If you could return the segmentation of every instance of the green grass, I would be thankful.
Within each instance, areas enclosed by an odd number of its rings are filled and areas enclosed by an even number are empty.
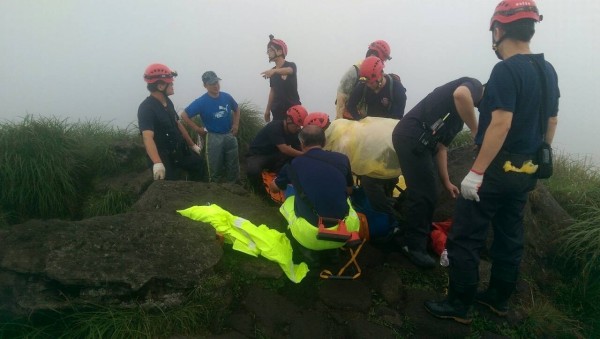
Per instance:
[[[180,305],[170,307],[153,305],[152,306],[133,304],[128,308],[119,308],[96,305],[89,305],[85,307],[77,307],[69,312],[56,312],[31,318],[0,324],[0,338],[76,338],[95,339],[112,338],[116,339],[145,338],[161,338],[179,335],[206,336],[212,333],[217,333],[223,328],[228,301],[223,296],[222,292],[225,282],[218,277],[214,276],[207,279],[204,284],[190,291],[184,303]]]
[[[120,142],[139,143],[139,139],[133,131],[116,129],[106,124],[95,121],[71,123],[65,119],[27,116],[21,122],[8,122],[0,123],[0,207],[10,223],[15,223],[31,218],[73,218],[80,214],[81,203],[91,191],[93,179],[104,178],[141,168],[144,157],[142,153],[135,160],[125,164],[113,146]]]
[[[88,199],[84,204],[82,208],[82,214],[84,218],[107,215],[113,215],[126,212],[136,201],[138,197],[130,191],[109,190],[104,195],[94,195],[88,198]]]
[[[564,282],[556,288],[556,293],[552,296],[561,309],[567,312],[569,316],[581,320],[583,331],[588,337],[600,337],[600,326],[597,319],[600,319],[600,264],[600,198],[600,175],[597,170],[587,159],[573,159],[568,156],[559,154],[555,159],[554,175],[545,182],[553,196],[560,204],[575,220],[573,224],[559,232],[557,242],[560,246],[558,250],[558,256],[555,260],[555,265],[561,272],[564,278]]]
[[[66,121],[55,118],[38,118],[26,117],[22,123],[6,123],[0,126],[0,185],[2,189],[0,193],[0,202],[3,208],[8,211],[15,211],[19,217],[64,217],[69,215],[75,208],[78,197],[78,188],[77,177],[82,170],[84,165],[76,156],[77,140],[73,135],[71,127]]]

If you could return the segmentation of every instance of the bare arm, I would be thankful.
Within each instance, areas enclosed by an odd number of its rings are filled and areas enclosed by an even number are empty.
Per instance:
[[[143,130],[142,133],[143,142],[147,153],[151,160],[154,164],[158,163],[162,163],[162,161],[159,155],[156,145],[154,141],[154,131],[150,130]]]
[[[303,154],[303,152],[297,150],[288,145],[284,144],[278,144],[277,147],[281,153],[293,157],[299,156]]]
[[[505,140],[511,126],[513,114],[510,112],[503,110],[496,110],[492,112],[492,119],[485,133],[483,143],[479,153],[473,165],[472,169],[479,173],[484,173],[499,152]]]
[[[272,68],[265,71],[261,72],[261,75],[266,79],[271,78],[273,75],[278,74],[283,76],[288,75],[290,75],[294,73],[294,71],[292,67],[284,67],[282,68]]]
[[[237,135],[239,127],[240,115],[240,109],[238,105],[238,108],[234,111],[233,116],[233,120],[232,125],[231,132],[233,135]]]
[[[190,119],[186,111],[182,111],[180,115],[184,122],[199,134],[203,136],[207,134],[203,127],[198,126],[192,119]]]
[[[558,121],[557,117],[550,117],[548,120],[548,124],[545,138],[546,144],[547,142],[550,146],[551,145],[554,137]]]
[[[460,192],[459,190],[450,180],[447,167],[447,147],[441,143],[437,144],[436,162],[438,169],[438,173],[441,181],[444,186],[448,191],[453,198],[456,198]]]
[[[469,90],[466,86],[459,86],[453,93],[454,102],[458,113],[460,117],[470,130],[473,139],[477,133],[477,129],[478,127],[473,99]]]
[[[267,106],[265,110],[264,117],[265,121],[267,122],[271,121],[270,112],[271,112],[271,108],[274,96],[274,92],[273,88],[270,88],[268,99]]]

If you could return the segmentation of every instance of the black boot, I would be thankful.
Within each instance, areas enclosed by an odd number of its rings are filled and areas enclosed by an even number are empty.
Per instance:
[[[469,314],[472,305],[476,290],[476,285],[472,285],[467,287],[460,293],[450,286],[447,300],[437,301],[425,301],[424,305],[427,311],[436,317],[443,319],[452,319],[463,324],[470,324],[472,320]]]
[[[492,278],[487,290],[483,292],[477,293],[476,298],[477,302],[486,306],[493,312],[500,316],[506,316],[508,312],[508,301],[517,284],[503,281]]]

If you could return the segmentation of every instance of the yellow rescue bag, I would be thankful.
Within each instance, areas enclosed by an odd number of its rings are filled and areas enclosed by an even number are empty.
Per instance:
[[[342,153],[348,156],[350,160],[352,171],[358,175],[366,175],[370,177],[382,179],[389,179],[399,177],[401,173],[399,163],[392,142],[392,131],[400,120],[376,117],[367,117],[359,121],[343,119],[338,119],[334,120],[326,131],[326,135],[327,141],[325,149]]]

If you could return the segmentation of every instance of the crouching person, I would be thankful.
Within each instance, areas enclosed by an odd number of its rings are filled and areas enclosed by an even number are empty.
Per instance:
[[[336,152],[326,151],[321,148],[325,145],[325,135],[323,129],[315,125],[306,126],[299,134],[299,138],[303,154],[295,158],[288,164],[283,167],[274,181],[270,183],[270,189],[276,191],[285,190],[289,184],[294,185],[295,195],[289,196],[279,210],[287,220],[289,225],[288,232],[291,236],[294,249],[302,254],[310,267],[317,267],[320,263],[320,259],[334,259],[338,251],[325,251],[336,249],[344,245],[345,241],[325,240],[337,237],[338,222],[344,220],[348,232],[358,232],[360,224],[357,214],[350,205],[348,197],[352,191],[353,181],[349,159],[346,155]],[[335,231],[328,237],[318,236],[319,218],[330,231]],[[313,251],[321,251],[320,255]]]

